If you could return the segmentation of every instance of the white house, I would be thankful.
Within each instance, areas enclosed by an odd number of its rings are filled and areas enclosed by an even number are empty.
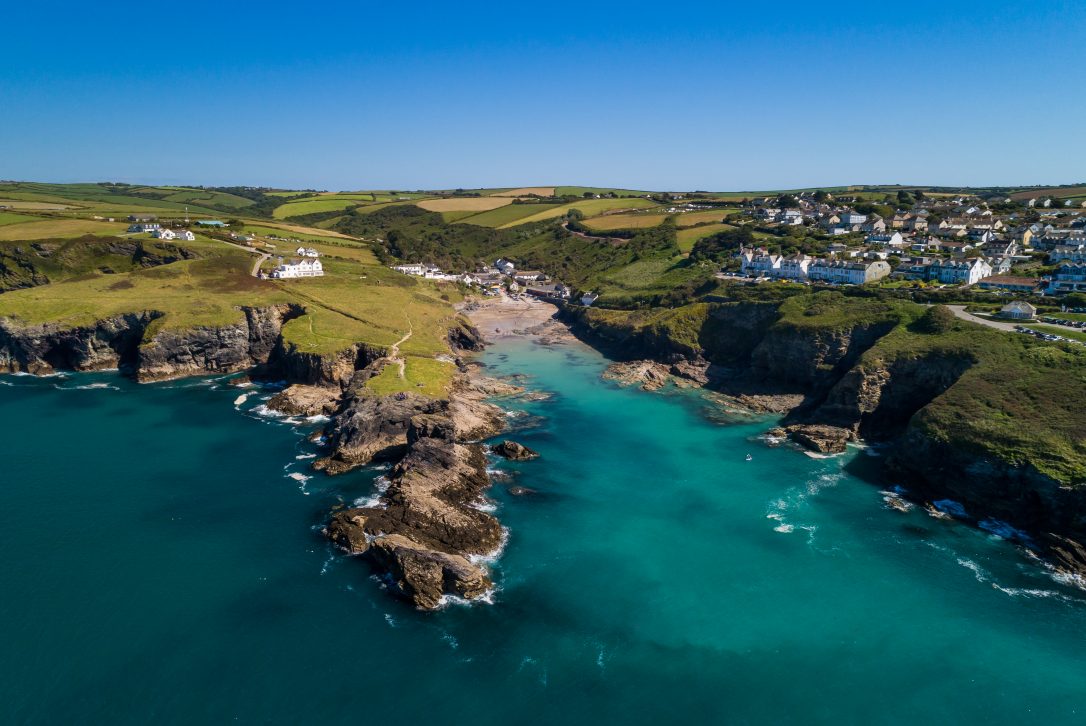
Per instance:
[[[782,258],[779,263],[779,267],[775,274],[782,279],[806,280],[808,276],[808,270],[810,265],[815,259],[801,253]]]
[[[317,259],[302,259],[288,263],[280,262],[280,264],[272,270],[271,277],[277,279],[281,279],[323,276],[324,272],[321,262]]]
[[[587,292],[581,296],[581,304],[585,306],[590,306],[598,299],[599,295],[591,292]]]
[[[870,245],[885,247],[902,248],[905,243],[904,239],[900,232],[895,231],[891,234],[871,234],[866,237],[865,242]]]
[[[502,275],[511,275],[515,270],[515,264],[511,261],[500,258],[495,262],[495,266]]]
[[[298,247],[296,251],[296,254],[303,257],[316,258],[320,256],[317,250],[312,248]]]
[[[741,250],[741,272],[746,275],[759,276],[776,276],[780,268],[781,256],[769,254],[764,248],[754,249],[747,249]]]
[[[128,227],[127,231],[131,233],[140,233],[153,232],[159,229],[160,227],[159,223],[155,222],[144,222],[131,225]]]
[[[973,285],[981,280],[992,275],[992,268],[986,260],[978,257],[973,259],[955,260],[938,260],[931,265],[929,275],[943,284],[956,284]]]
[[[420,263],[416,263],[412,264],[398,265],[391,268],[403,274],[417,276],[423,276],[428,268],[430,266]]]

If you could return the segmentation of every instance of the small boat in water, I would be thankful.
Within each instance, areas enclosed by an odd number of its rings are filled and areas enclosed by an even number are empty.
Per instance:
[[[748,453],[745,458],[746,461],[752,461],[753,458],[751,454]]]

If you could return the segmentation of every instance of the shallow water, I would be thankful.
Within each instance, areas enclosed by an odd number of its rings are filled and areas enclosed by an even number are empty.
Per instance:
[[[543,453],[538,462],[495,464],[538,495],[513,498],[499,482],[490,493],[511,536],[494,574],[500,586],[493,603],[420,614],[386,595],[361,561],[334,553],[317,532],[330,506],[374,495],[377,468],[334,478],[309,475],[312,424],[295,425],[262,414],[263,392],[204,381],[136,386],[110,374],[0,379],[5,475],[0,482],[0,638],[0,698],[7,722],[191,723],[195,721],[294,722],[459,721],[473,723],[654,723],[833,722],[1080,723],[1086,706],[1086,599],[996,536],[914,511],[889,511],[878,488],[843,471],[846,458],[817,460],[758,440],[770,421],[712,417],[693,393],[646,394],[599,380],[605,360],[580,344],[546,347],[513,340],[494,345],[483,358],[499,374],[525,373],[530,387],[555,394],[547,401],[516,404],[517,440]]]

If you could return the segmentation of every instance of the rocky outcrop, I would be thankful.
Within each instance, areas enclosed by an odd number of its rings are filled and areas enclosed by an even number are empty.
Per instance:
[[[267,404],[268,408],[288,415],[315,416],[321,415],[330,416],[336,412],[342,391],[338,387],[320,386],[314,386],[302,384],[295,384],[288,387],[271,398]]]
[[[510,440],[505,440],[491,447],[492,452],[499,456],[512,461],[524,461],[539,458],[539,454],[517,442]]]
[[[366,554],[379,569],[388,575],[395,590],[421,608],[438,608],[446,594],[472,598],[482,595],[492,586],[484,564],[469,558],[494,553],[500,546],[503,532],[495,517],[474,507],[490,484],[486,471],[486,459],[480,445],[456,443],[456,424],[447,414],[419,413],[409,422],[410,442],[405,457],[395,465],[389,475],[389,485],[378,507],[344,509],[333,514],[325,533],[336,544],[352,554]]]
[[[642,361],[622,362],[613,363],[606,368],[602,376],[606,380],[611,380],[625,386],[638,386],[643,390],[650,391],[657,390],[667,384],[671,379],[670,367],[665,364],[647,360]]]
[[[795,424],[783,429],[789,438],[804,447],[815,452],[829,454],[843,453],[846,449],[846,444],[854,438],[853,434],[849,429],[820,424]]]
[[[406,452],[408,441],[408,431],[413,417],[422,414],[443,413],[447,407],[447,402],[412,394],[403,394],[392,396],[375,396],[363,390],[353,396],[336,416],[328,433],[332,455],[318,462],[317,467],[333,474],[340,473],[376,460],[387,460],[402,457]]]

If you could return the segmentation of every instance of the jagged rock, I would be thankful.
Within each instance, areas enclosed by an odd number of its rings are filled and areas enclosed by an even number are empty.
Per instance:
[[[612,380],[624,385],[637,385],[647,391],[657,390],[671,380],[671,367],[662,363],[647,360],[643,361],[612,363],[601,376],[606,380]]]
[[[413,602],[418,608],[434,609],[440,606],[445,595],[451,594],[470,599],[482,596],[492,587],[492,582],[482,568],[473,564],[464,556],[434,551],[423,547],[401,535],[388,535],[374,540],[370,549],[371,556],[377,564],[389,573],[398,592]]]
[[[469,324],[465,321],[461,321],[460,325],[449,330],[448,337],[450,345],[454,351],[464,350],[471,351],[478,351],[482,350],[485,344],[480,332],[473,326]]]
[[[335,544],[344,550],[352,554],[364,554],[369,548],[369,537],[366,533],[365,528],[366,517],[365,510],[358,509],[336,511],[325,530],[325,535]]]
[[[333,452],[329,461],[320,462],[317,467],[331,474],[339,473],[370,462],[376,459],[388,459],[402,454],[406,449],[408,442],[407,434],[412,418],[417,415],[439,412],[445,407],[443,402],[412,394],[404,394],[400,396],[376,396],[363,392],[352,398],[334,418],[329,436]]]
[[[843,453],[846,449],[846,443],[853,438],[853,434],[850,430],[833,426],[814,424],[797,424],[786,427],[789,436],[792,440],[813,451],[823,453]]]
[[[341,393],[340,389],[330,387],[296,384],[286,388],[268,401],[267,407],[288,415],[314,416],[321,415],[331,415],[336,411]]]
[[[524,388],[498,379],[486,376],[476,375],[469,378],[469,385],[472,390],[483,395],[493,397],[518,395],[524,392]]]
[[[506,440],[490,448],[494,453],[507,459],[515,461],[524,461],[538,458],[540,455],[536,452],[516,442],[510,440]]]
[[[454,441],[456,437],[456,425],[450,417],[440,414],[419,414],[411,418],[407,433],[408,444],[411,445],[423,438],[434,438],[449,441]]]
[[[520,497],[533,496],[539,493],[537,490],[521,486],[507,486],[507,491],[510,495]]]
[[[669,372],[673,375],[693,382],[702,385],[709,383],[708,369],[709,365],[708,362],[700,360],[695,362],[688,361],[684,359],[672,365]]]
[[[1074,540],[1051,533],[1045,535],[1045,543],[1048,547],[1048,555],[1053,565],[1057,571],[1074,577],[1080,582],[1086,582],[1086,547]]]
[[[486,401],[483,394],[464,386],[461,382],[450,398],[446,411],[447,415],[451,418],[455,427],[456,439],[460,441],[476,441],[492,437],[501,432],[506,427],[506,417],[501,409]]]

